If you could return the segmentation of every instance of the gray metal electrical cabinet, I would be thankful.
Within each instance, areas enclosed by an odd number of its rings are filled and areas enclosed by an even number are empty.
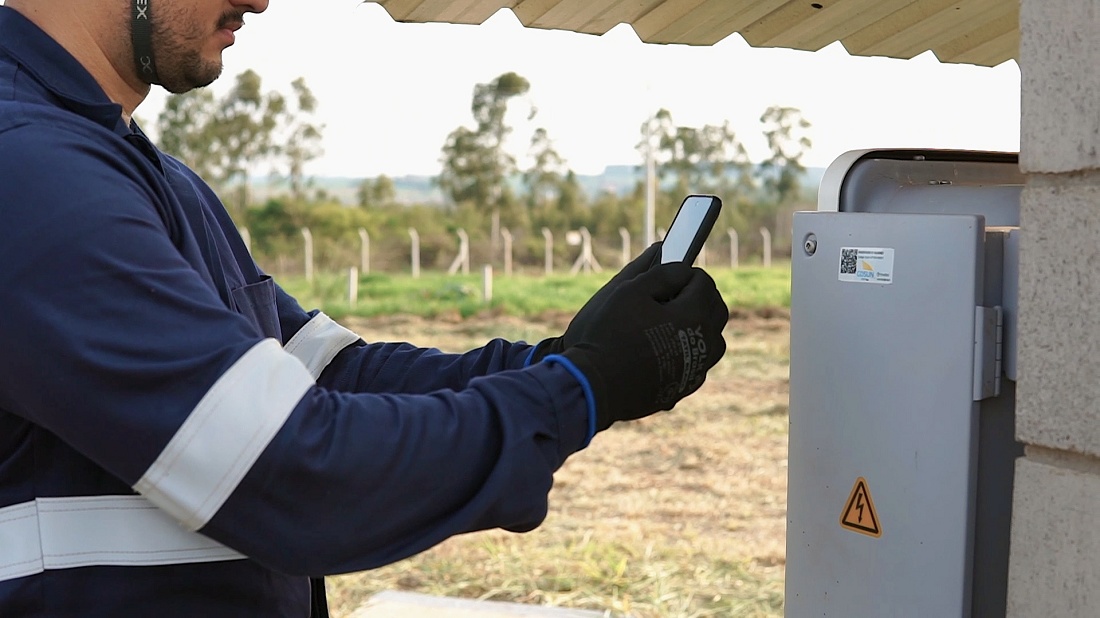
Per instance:
[[[818,212],[796,213],[793,221],[789,465],[785,611],[786,617],[940,617],[1004,616],[1013,461],[1022,451],[1013,439],[1014,364],[1015,271],[1021,180],[1014,154],[907,150],[849,152],[830,167],[822,181]]]

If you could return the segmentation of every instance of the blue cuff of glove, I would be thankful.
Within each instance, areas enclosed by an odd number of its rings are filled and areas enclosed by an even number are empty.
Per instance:
[[[530,351],[527,355],[523,364],[523,368],[529,367],[531,364],[537,349],[537,345],[531,347]]]
[[[584,394],[588,410],[588,429],[586,437],[580,448],[582,450],[587,447],[595,434],[597,421],[595,396],[589,381],[582,371],[571,361],[562,355],[554,354],[545,357],[542,362],[559,364],[578,381]]]

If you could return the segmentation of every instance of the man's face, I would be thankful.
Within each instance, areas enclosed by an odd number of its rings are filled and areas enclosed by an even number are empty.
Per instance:
[[[242,26],[245,13],[260,13],[267,8],[268,0],[154,0],[152,45],[161,85],[170,92],[180,93],[208,85],[218,77],[222,70],[222,51],[234,43],[236,30]]]

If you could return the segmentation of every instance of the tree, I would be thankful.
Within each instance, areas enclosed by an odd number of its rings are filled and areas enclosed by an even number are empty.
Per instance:
[[[449,135],[443,149],[443,169],[437,180],[438,184],[452,203],[476,202],[480,205],[486,204],[491,191],[493,165],[491,159],[491,153],[481,145],[477,133],[465,127],[459,127]]]
[[[715,192],[725,194],[730,200],[736,195],[744,197],[754,191],[756,184],[753,165],[743,144],[737,137],[728,120],[721,125],[705,125],[700,131],[700,142],[702,146],[701,163],[706,167],[708,175],[707,182],[709,189]]]
[[[278,93],[262,94],[260,75],[248,69],[236,77],[232,89],[219,100],[208,89],[198,89],[169,97],[157,121],[159,139],[163,151],[180,159],[206,180],[217,192],[225,194],[235,183],[240,187],[239,199],[226,201],[235,217],[241,217],[247,198],[245,192],[247,171],[275,150],[273,134],[286,105]]]
[[[446,195],[455,203],[470,201],[479,209],[497,211],[507,190],[505,181],[516,169],[515,159],[503,149],[504,142],[511,130],[504,122],[509,101],[528,92],[531,84],[513,71],[499,76],[490,83],[476,84],[470,109],[478,127],[472,130],[463,126],[456,129],[449,135],[443,147],[442,170],[437,182]]]
[[[216,182],[215,159],[214,150],[210,147],[215,138],[212,134],[217,104],[211,91],[207,89],[195,89],[183,94],[169,96],[156,122],[160,146],[163,151],[179,159],[212,184]]]
[[[321,127],[308,119],[316,111],[317,101],[301,77],[292,83],[294,106],[288,105],[287,97],[275,91],[263,93],[261,76],[251,70],[246,70],[235,78],[233,88],[218,100],[209,89],[197,89],[183,94],[170,96],[157,120],[159,139],[163,151],[179,158],[220,192],[228,191],[235,184],[245,187],[249,170],[274,157],[285,156],[287,173],[294,195],[300,198],[304,187],[303,170],[304,164],[320,155]],[[243,198],[237,204],[235,215],[239,217],[244,206]]]
[[[305,184],[304,166],[324,153],[321,146],[323,125],[315,124],[312,120],[318,106],[317,100],[302,77],[291,82],[296,110],[284,106],[284,112],[279,119],[286,136],[285,144],[279,150],[285,166],[287,179],[290,185],[291,195],[296,199],[303,199]]]
[[[655,117],[655,153],[659,175],[663,181],[674,180],[677,193],[710,190],[727,182],[725,178],[733,173],[740,179],[751,184],[751,165],[747,156],[747,152],[727,121],[721,125],[705,125],[700,128],[674,125],[670,112],[662,108]]]
[[[361,182],[357,192],[357,197],[360,208],[368,209],[385,207],[394,203],[396,199],[396,188],[392,180],[387,175],[382,175],[374,180],[365,179]]]
[[[658,221],[666,220],[685,195],[692,193],[718,193],[729,199],[749,193],[754,187],[753,168],[746,151],[727,120],[721,125],[705,125],[701,127],[677,126],[668,109],[661,109],[642,126],[642,139],[637,148],[644,158],[652,149],[659,186],[664,187],[663,196],[658,205]]]
[[[236,77],[233,88],[219,103],[216,115],[206,130],[214,139],[210,149],[216,157],[216,182],[223,188],[234,181],[243,181],[252,165],[262,160],[277,150],[273,134],[285,109],[285,100],[277,93],[262,93],[262,78],[253,70],[247,70]]]
[[[813,144],[805,132],[812,124],[802,117],[800,109],[790,107],[770,106],[761,117],[760,121],[764,126],[764,134],[772,155],[760,165],[764,176],[764,186],[774,197],[777,204],[781,205],[797,195],[799,187],[799,180],[805,172],[805,168],[801,163],[801,158]]]
[[[560,187],[558,199],[558,210],[565,219],[565,224],[571,228],[579,227],[584,224],[583,217],[586,201],[586,196],[575,173],[569,169]]]
[[[524,172],[524,183],[528,192],[528,203],[530,207],[536,208],[545,204],[560,194],[564,180],[563,174],[569,171],[566,166],[564,160],[554,148],[546,130],[539,127],[534,133],[531,140],[529,153],[533,161],[531,167]]]

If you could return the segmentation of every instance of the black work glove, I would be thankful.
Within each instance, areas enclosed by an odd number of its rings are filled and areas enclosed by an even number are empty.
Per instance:
[[[721,334],[730,314],[712,279],[704,270],[680,263],[655,265],[632,279],[621,282],[583,316],[583,321],[571,323],[567,331],[577,342],[567,346],[560,354],[582,372],[589,382],[596,404],[596,431],[603,431],[616,421],[638,419],[661,410],[669,410],[703,384],[707,372],[724,355],[726,344]]]
[[[599,308],[605,304],[613,291],[617,289],[623,282],[628,281],[649,270],[651,266],[659,262],[662,243],[658,241],[629,263],[597,291],[575,315],[563,336],[548,338],[538,343],[532,354],[530,362],[535,364],[549,354],[559,354],[567,348],[578,343],[581,339],[579,332],[587,328]]]

